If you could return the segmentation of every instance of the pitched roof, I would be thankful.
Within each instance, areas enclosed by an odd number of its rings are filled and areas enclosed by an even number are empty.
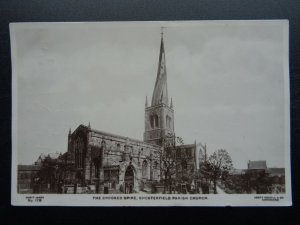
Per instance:
[[[59,158],[62,154],[63,153],[57,152],[53,153],[49,153],[48,155],[51,159],[55,159]]]
[[[261,160],[259,161],[249,161],[248,164],[248,169],[267,169],[267,165],[265,160]]]
[[[142,146],[146,146],[150,147],[150,146],[154,148],[159,149],[161,148],[161,146],[146,142],[136,139],[111,133],[98,130],[93,128],[89,128],[86,126],[82,124],[78,126],[72,134],[72,135],[77,132],[81,129],[88,130],[94,133],[95,134],[103,136],[109,136],[113,138],[123,139],[125,141],[134,142]],[[93,137],[93,134],[92,135]]]
[[[180,145],[176,146],[176,148],[185,149],[191,148],[195,148],[197,146],[194,144],[182,144],[184,145]]]
[[[245,174],[245,170],[243,169],[232,169],[229,173],[232,175],[241,175]]]
[[[40,170],[41,167],[38,165],[18,165],[18,171],[33,171]]]

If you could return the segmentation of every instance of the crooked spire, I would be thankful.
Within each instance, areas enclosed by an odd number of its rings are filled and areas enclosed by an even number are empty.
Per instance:
[[[158,67],[157,76],[153,93],[152,99],[151,106],[157,105],[163,103],[169,106],[168,101],[167,81],[167,75],[165,58],[165,54],[163,36],[163,30],[161,33],[161,41],[159,57],[159,62]]]

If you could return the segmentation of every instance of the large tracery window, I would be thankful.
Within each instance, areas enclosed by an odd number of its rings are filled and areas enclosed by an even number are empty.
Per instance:
[[[84,142],[82,138],[80,137],[79,136],[76,140],[75,145],[75,163],[77,168],[83,168],[84,162]]]

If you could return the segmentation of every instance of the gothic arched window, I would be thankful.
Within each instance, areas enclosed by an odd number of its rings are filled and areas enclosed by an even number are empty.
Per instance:
[[[154,128],[159,127],[159,118],[157,114],[153,115],[151,115],[150,118],[150,122],[151,128]]]
[[[151,114],[150,119],[150,124],[151,128],[154,128],[154,118]]]
[[[167,114],[166,119],[166,127],[169,128],[170,128],[170,118]]]
[[[142,177],[145,178],[147,177],[147,170],[148,164],[146,160],[144,160],[142,166]]]
[[[94,172],[94,176],[97,178],[99,178],[99,161],[98,160],[94,160],[93,164]]]
[[[154,121],[155,127],[159,127],[159,120],[157,119],[159,119],[158,116],[159,115],[154,115]]]
[[[75,164],[77,168],[83,168],[84,160],[84,143],[82,138],[80,137],[78,137],[75,142]]]
[[[153,176],[154,180],[158,179],[158,169],[159,165],[157,161],[155,161],[153,165],[153,171],[154,169],[153,174]]]
[[[169,127],[168,114],[166,117],[166,127],[168,128]]]
[[[103,153],[106,153],[106,142],[103,140],[101,143],[101,148]]]
[[[156,169],[158,169],[158,162],[156,161],[155,160],[153,168]]]
[[[172,120],[170,116],[168,114],[166,117],[166,127],[170,129],[171,127],[171,120]]]

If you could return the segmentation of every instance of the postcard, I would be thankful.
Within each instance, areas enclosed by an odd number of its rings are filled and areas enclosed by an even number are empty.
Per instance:
[[[291,206],[290,136],[289,43],[288,20],[233,21],[185,21],[129,22],[29,23],[10,23],[12,70],[12,163],[11,204],[21,206]]]

